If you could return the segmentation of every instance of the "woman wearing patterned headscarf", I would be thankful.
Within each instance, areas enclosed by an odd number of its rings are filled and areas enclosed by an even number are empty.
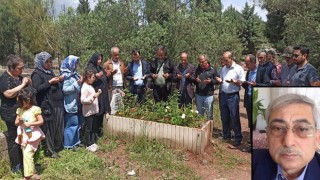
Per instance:
[[[102,134],[103,124],[103,117],[105,113],[109,113],[110,115],[111,110],[110,105],[108,91],[108,82],[107,78],[106,73],[101,67],[100,65],[102,61],[103,57],[102,54],[96,53],[94,53],[89,61],[87,66],[86,69],[90,69],[94,71],[95,72],[96,80],[92,85],[95,89],[97,93],[100,88],[102,91],[101,95],[98,98],[99,109],[99,113],[96,114],[95,119],[97,123],[94,128],[94,132],[99,136],[103,135]]]
[[[73,149],[75,150],[76,146],[80,143],[80,135],[79,131],[81,126],[81,113],[78,111],[82,108],[79,108],[80,104],[79,102],[79,97],[82,80],[82,78],[77,72],[77,67],[79,63],[79,57],[72,55],[70,55],[64,59],[60,68],[60,74],[64,77],[63,84],[63,89],[62,89],[64,96],[64,107],[66,112],[64,122],[65,120],[64,137],[64,148]]]
[[[64,118],[63,97],[61,80],[62,81],[64,76],[56,77],[52,69],[52,64],[51,55],[46,52],[42,52],[37,54],[34,61],[35,61],[36,68],[32,73],[31,78],[33,82],[33,86],[37,91],[36,99],[38,106],[40,106],[42,110],[42,114],[45,122],[41,128],[46,135],[45,144],[45,155],[55,158],[59,157],[58,152],[63,149]]]

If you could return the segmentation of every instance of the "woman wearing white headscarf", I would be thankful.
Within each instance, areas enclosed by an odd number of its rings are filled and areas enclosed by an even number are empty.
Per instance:
[[[46,52],[42,52],[37,54],[34,61],[35,61],[36,68],[32,73],[31,78],[33,82],[33,86],[37,91],[36,99],[38,106],[40,106],[42,110],[42,114],[45,122],[41,128],[46,135],[45,144],[46,155],[54,158],[59,157],[58,152],[63,149],[64,118],[63,97],[61,80],[62,81],[64,76],[56,77],[52,69],[52,64],[51,55]]]
[[[63,89],[62,89],[64,96],[64,107],[66,112],[64,122],[65,120],[64,137],[64,148],[75,149],[78,144],[80,144],[80,132],[79,132],[81,125],[82,120],[80,110],[79,96],[82,82],[82,77],[78,74],[77,69],[79,62],[79,57],[72,55],[70,55],[64,59],[60,68],[60,74],[64,77],[63,84]]]

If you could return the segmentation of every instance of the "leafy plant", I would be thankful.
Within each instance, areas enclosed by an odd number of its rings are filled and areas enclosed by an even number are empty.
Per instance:
[[[253,102],[252,103],[252,115],[253,123],[253,127],[255,130],[255,126],[257,122],[257,116],[260,114],[264,116],[265,116],[265,112],[266,110],[261,102],[263,99],[258,100],[258,89],[254,89],[253,91],[252,98]]]
[[[205,117],[201,116],[195,111],[193,111],[191,105],[185,108],[180,109],[178,103],[178,99],[179,93],[175,90],[169,98],[168,102],[163,102],[155,103],[151,94],[148,93],[148,96],[146,102],[142,104],[137,104],[135,100],[135,96],[131,94],[128,90],[125,90],[126,95],[124,99],[125,104],[119,110],[116,115],[133,118],[147,120],[176,125],[192,127],[200,127],[205,119]]]

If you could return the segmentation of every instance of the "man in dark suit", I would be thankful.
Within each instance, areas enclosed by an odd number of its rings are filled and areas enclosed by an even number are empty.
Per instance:
[[[253,151],[252,175],[253,179],[266,180],[298,179],[311,180],[319,179],[320,165],[320,157],[316,150],[318,146],[320,137],[320,133],[319,129],[320,125],[320,121],[319,112],[313,100],[304,95],[294,94],[287,94],[277,98],[270,103],[266,111],[267,131],[268,150],[264,149],[256,150]]]
[[[139,104],[145,102],[146,90],[147,79],[150,75],[150,68],[148,62],[142,59],[141,58],[140,50],[136,48],[134,49],[133,49],[131,54],[132,56],[132,61],[129,63],[128,68],[128,72],[126,76],[126,79],[130,81],[130,92],[133,94],[137,95],[137,101]]]
[[[182,52],[180,56],[181,62],[174,68],[174,72],[173,81],[176,82],[176,87],[179,91],[179,108],[184,107],[185,107],[192,104],[192,100],[194,96],[194,85],[192,81],[192,76],[193,78],[195,73],[195,69],[194,65],[190,64],[188,61],[188,55],[186,52]]]

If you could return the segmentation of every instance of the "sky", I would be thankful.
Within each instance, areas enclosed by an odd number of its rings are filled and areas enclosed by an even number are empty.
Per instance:
[[[251,5],[253,4],[253,0],[221,0],[221,1],[223,5],[223,10],[224,10],[231,5],[236,9],[239,11],[241,11],[244,7],[246,2],[248,2],[250,6]],[[79,3],[79,0],[55,0],[55,6],[58,13],[63,5],[64,3],[66,7],[70,6],[76,8]],[[255,8],[255,12],[265,21],[267,20],[266,16],[267,12],[266,10],[262,10],[260,7],[256,6]],[[89,0],[90,4],[90,8],[93,9],[98,0]]]

